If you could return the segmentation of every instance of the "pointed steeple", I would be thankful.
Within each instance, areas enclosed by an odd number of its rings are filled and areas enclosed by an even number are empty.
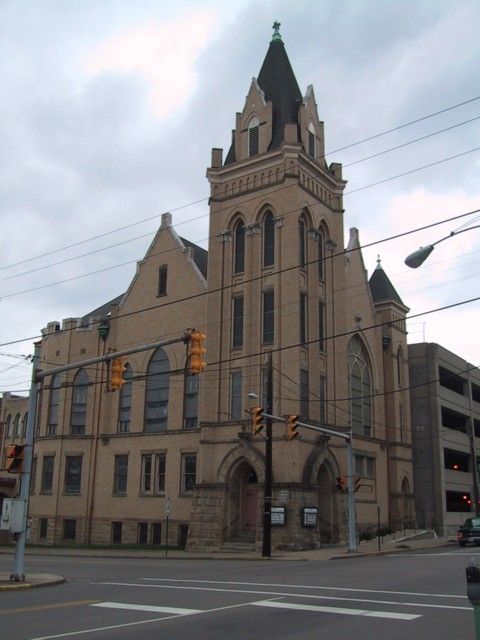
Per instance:
[[[273,128],[270,149],[279,148],[283,140],[285,124],[298,123],[298,108],[302,101],[302,96],[296,79],[279,32],[280,23],[275,22],[273,26],[274,32],[271,42],[257,79],[258,85],[264,92],[266,101],[271,101],[273,108]]]
[[[405,305],[388,277],[382,267],[381,264],[380,256],[378,256],[377,265],[369,281],[369,285],[374,303],[389,301],[393,301],[405,307]]]

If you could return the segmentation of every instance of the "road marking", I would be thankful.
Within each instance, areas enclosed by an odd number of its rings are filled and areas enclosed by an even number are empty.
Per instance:
[[[170,615],[162,617],[126,623],[93,628],[62,633],[53,635],[32,638],[29,640],[53,640],[72,636],[83,635],[109,630],[130,627],[175,619],[184,616],[174,615]],[[194,615],[206,614],[238,608],[252,604],[248,602],[238,604],[229,605],[201,611]]]
[[[12,609],[6,609],[0,610],[0,614],[15,613],[20,613],[36,611],[73,606],[90,605],[99,601],[95,600],[80,600],[78,601],[73,601],[61,603],[54,603],[42,605],[27,607],[18,608]]]
[[[308,611],[323,613],[329,613],[345,615],[357,616],[374,617],[390,619],[410,621],[421,617],[421,614],[407,614],[384,611],[371,611],[359,609],[350,609],[346,608],[311,605],[290,603],[274,601],[259,601],[250,604],[254,606],[276,608],[295,610]]]
[[[268,587],[317,590],[368,593],[376,593],[392,595],[418,596],[427,597],[468,599],[466,595],[445,594],[387,590],[366,589],[329,586],[311,585],[286,584],[282,583],[264,583],[232,581],[226,581],[186,579],[148,578],[141,578],[141,580],[150,581],[163,582],[213,584],[220,584],[245,586]]]
[[[142,611],[183,615],[189,615],[203,612],[203,610],[196,609],[178,608],[170,607],[135,604],[131,604],[116,602],[96,602],[90,606],[107,608]]]
[[[302,593],[298,594],[291,592],[284,592],[238,589],[231,590],[219,588],[207,587],[160,585],[156,585],[133,583],[109,582],[99,582],[98,584],[117,586],[138,587],[164,589],[187,590],[217,592],[233,594],[238,593],[287,597],[297,596],[298,597],[311,599],[361,602],[377,604],[394,605],[416,607],[448,609],[463,610],[471,612],[471,605],[466,607],[454,605],[407,602],[368,599],[364,598],[354,598],[338,596],[315,595]]]

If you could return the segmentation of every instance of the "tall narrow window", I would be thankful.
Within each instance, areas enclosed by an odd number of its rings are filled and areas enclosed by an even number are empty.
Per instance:
[[[195,429],[198,425],[198,393],[199,375],[186,375],[185,378],[184,411],[184,425],[185,429]]]
[[[27,434],[28,416],[28,412],[27,412],[23,415],[22,420],[22,437],[25,438]]]
[[[233,299],[233,317],[232,340],[232,345],[234,348],[243,346],[243,333],[244,311],[244,300],[243,296],[235,296]]]
[[[264,218],[263,229],[263,266],[266,267],[274,264],[275,256],[275,224],[273,214],[269,211]]]
[[[119,393],[119,405],[118,428],[118,433],[126,433],[130,431],[131,410],[132,392],[132,380],[133,374],[131,366],[127,362],[123,375],[124,383],[121,387]]]
[[[326,425],[326,414],[327,416],[326,407],[326,377],[321,374],[319,382],[320,382],[319,389],[319,419],[320,425]]]
[[[54,456],[44,456],[42,465],[41,488],[41,493],[51,493],[53,486],[54,458]]]
[[[274,339],[274,290],[270,290],[263,293],[263,332],[262,339],[264,343],[273,343]]]
[[[324,234],[319,230],[317,237],[318,264],[318,276],[320,280],[323,280],[325,276],[324,261]]]
[[[318,309],[318,329],[319,333],[318,338],[320,351],[325,352],[325,305],[320,301]]]
[[[300,412],[301,418],[305,419],[309,419],[309,378],[308,371],[301,369],[300,372]]]
[[[251,157],[258,154],[259,150],[259,120],[254,116],[250,121],[248,125],[248,156]]]
[[[167,427],[169,388],[169,373],[170,369],[168,357],[163,349],[160,346],[153,354],[147,369],[147,376],[145,400],[145,411],[144,430],[147,432],[158,432],[165,431]]]
[[[13,434],[13,429],[12,416],[9,414],[6,419],[6,434],[7,438],[12,438]]]
[[[310,123],[308,129],[308,153],[310,157],[315,158],[316,156],[316,146],[315,129],[312,123]]]
[[[58,418],[60,398],[60,382],[61,378],[60,374],[57,374],[52,377],[49,399],[47,426],[46,435],[51,436],[56,434],[58,426]]]
[[[298,230],[299,246],[299,266],[305,269],[306,265],[307,258],[306,235],[306,223],[305,219],[302,214],[299,220]]]
[[[307,296],[305,292],[300,292],[300,310],[299,308],[300,314],[300,344],[305,345],[307,340]]]
[[[182,469],[181,492],[192,492],[195,490],[196,482],[196,468],[197,458],[196,454],[183,454],[182,457]]]
[[[234,274],[241,273],[244,271],[245,259],[245,227],[243,222],[240,220],[235,224],[234,235]]]
[[[116,455],[114,462],[114,481],[113,494],[126,494],[127,490],[128,468],[128,455]]]
[[[34,494],[35,492],[36,484],[37,468],[38,460],[36,456],[32,459],[31,475],[30,478],[30,494]]]
[[[88,394],[88,389],[89,379],[85,370],[81,369],[76,375],[74,380],[73,387],[70,430],[71,435],[84,435],[86,426],[86,414]]]
[[[403,362],[404,360],[403,355],[403,351],[401,347],[399,347],[397,351],[397,374],[398,386],[399,388],[403,388],[404,384],[403,375]]]
[[[115,521],[111,523],[111,528],[112,544],[121,544],[122,542],[122,522],[120,521]]]
[[[233,371],[231,374],[230,397],[230,417],[233,419],[242,419],[242,371]]]
[[[371,398],[371,376],[365,347],[358,336],[354,336],[349,342],[348,349],[348,357],[350,384],[350,406],[352,429],[354,433],[370,436],[372,431]]]
[[[65,471],[65,480],[64,489],[66,494],[80,494],[81,488],[82,457],[83,456],[66,456]]]
[[[63,519],[63,540],[76,540],[76,519]]]
[[[158,296],[163,296],[167,294],[167,277],[168,265],[161,265],[159,268],[158,291]]]
[[[14,438],[16,438],[20,437],[20,415],[21,414],[17,413],[14,418],[14,425],[13,429],[14,433]]]

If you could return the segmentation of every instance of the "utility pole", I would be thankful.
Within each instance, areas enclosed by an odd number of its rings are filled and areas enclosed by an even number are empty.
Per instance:
[[[271,517],[272,495],[272,420],[271,416],[273,407],[273,376],[272,355],[270,351],[268,355],[266,389],[266,433],[265,456],[265,470],[264,493],[263,518],[263,532],[262,557],[271,557]]]
[[[25,546],[26,542],[30,481],[33,456],[34,430],[36,419],[36,415],[38,388],[38,384],[36,375],[40,352],[40,343],[35,343],[34,348],[34,354],[32,360],[32,374],[29,401],[27,427],[23,466],[20,483],[21,482],[19,498],[19,502],[22,506],[22,531],[15,534],[16,538],[16,544],[14,566],[14,570],[10,577],[11,582],[25,582],[24,565]]]

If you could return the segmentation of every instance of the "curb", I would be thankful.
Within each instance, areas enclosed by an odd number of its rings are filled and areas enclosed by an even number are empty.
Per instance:
[[[51,576],[50,578],[40,579],[36,581],[29,582],[28,580],[25,582],[9,582],[11,581],[0,582],[0,592],[4,591],[8,591],[34,588],[59,585],[66,582],[66,578],[59,576]]]

